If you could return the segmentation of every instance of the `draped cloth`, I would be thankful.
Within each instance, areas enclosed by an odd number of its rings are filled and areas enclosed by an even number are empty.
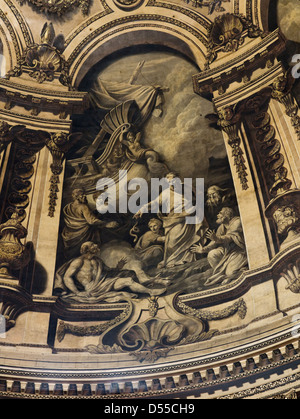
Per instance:
[[[207,246],[207,250],[211,249],[208,254],[208,261],[213,270],[213,274],[209,281],[211,283],[217,283],[222,280],[236,276],[241,270],[247,266],[247,258],[245,244],[240,217],[234,217],[226,227],[223,223],[217,230],[216,234],[221,244],[214,242]]]
[[[171,186],[170,190],[166,188],[156,199],[151,202],[151,206],[154,211],[160,208],[158,212],[158,216],[163,223],[164,234],[165,236],[164,253],[161,267],[167,268],[191,262],[196,261],[196,256],[190,250],[191,246],[199,242],[207,229],[206,221],[193,224],[187,224],[187,217],[191,217],[195,214],[190,212],[192,205],[190,201],[184,198],[182,194],[177,192]],[[146,208],[142,208],[141,211],[144,212]],[[148,207],[148,203],[145,207]]]
[[[91,241],[100,245],[101,241],[100,232],[101,222],[92,212],[86,204],[79,204],[69,203],[63,210],[65,226],[62,233],[62,237],[64,244],[66,257],[70,257],[79,255],[81,245],[86,242]]]
[[[119,272],[115,269],[109,269],[98,259],[96,264],[97,266],[93,273],[93,279],[86,287],[85,291],[77,292],[79,293],[70,292],[64,282],[64,277],[71,264],[76,260],[72,259],[60,267],[56,273],[54,288],[57,290],[62,290],[68,293],[60,297],[65,301],[71,303],[89,303],[93,304],[101,302],[108,302],[112,303],[117,302],[126,301],[136,297],[136,294],[131,293],[118,290],[117,292],[114,288],[116,281],[125,276],[132,276],[132,271],[127,271]],[[82,256],[77,259],[85,258]]]
[[[144,235],[140,237],[135,247],[136,252],[139,257],[143,262],[145,266],[155,266],[162,261],[164,252],[163,247],[157,240],[162,236],[159,234],[151,231],[147,231]]]
[[[162,104],[162,96],[158,87],[137,85],[132,85],[128,83],[120,83],[105,81],[105,82],[99,79],[95,82],[93,89],[90,90],[90,100],[94,106],[103,110],[109,111],[118,105],[129,100],[135,100],[140,111],[141,121],[133,121],[137,124],[137,122],[141,125],[148,119],[153,111],[159,116],[162,112],[160,108]]]

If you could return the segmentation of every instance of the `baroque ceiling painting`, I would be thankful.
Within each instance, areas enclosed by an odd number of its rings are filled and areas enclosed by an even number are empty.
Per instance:
[[[299,97],[300,61],[299,36],[300,8],[297,0],[185,0],[0,0],[0,398],[48,398],[147,399],[298,398],[300,353],[298,347],[300,275],[300,134]],[[195,402],[185,406],[195,412]]]

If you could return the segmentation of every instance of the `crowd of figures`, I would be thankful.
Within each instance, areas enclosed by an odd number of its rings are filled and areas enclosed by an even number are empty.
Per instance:
[[[92,210],[82,189],[74,189],[72,195],[73,200],[63,210],[64,227],[61,235],[66,262],[57,270],[55,288],[65,300],[80,302],[120,301],[130,298],[137,298],[141,293],[156,296],[168,292],[194,292],[205,288],[229,283],[237,278],[243,270],[247,269],[247,257],[241,222],[235,197],[234,191],[230,189],[223,189],[216,185],[209,187],[206,193],[205,216],[201,222],[193,224],[186,223],[188,203],[184,203],[182,212],[177,211],[176,204],[185,200],[182,194],[179,198],[174,186],[176,175],[172,172],[165,175],[170,188],[161,193],[154,202],[150,202],[131,217],[132,223],[146,227],[143,231],[136,227],[136,240],[124,239],[124,225],[120,225],[120,220],[107,220]],[[148,210],[157,204],[157,213],[149,215]],[[167,203],[169,209],[168,213],[161,213],[162,206]]]

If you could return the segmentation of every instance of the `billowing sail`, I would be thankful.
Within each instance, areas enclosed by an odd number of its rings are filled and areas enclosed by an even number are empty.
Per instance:
[[[154,110],[158,110],[160,114],[161,112],[160,108],[163,100],[161,88],[159,87],[136,85],[132,85],[128,83],[103,82],[102,80],[98,79],[90,93],[90,100],[94,107],[109,111],[120,104],[130,100],[135,101],[140,111],[140,120],[134,121],[135,125],[143,125],[153,112]]]

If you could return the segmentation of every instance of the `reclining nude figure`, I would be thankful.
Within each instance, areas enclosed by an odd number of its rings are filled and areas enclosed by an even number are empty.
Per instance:
[[[130,271],[120,271],[126,263],[126,260],[119,260],[115,269],[107,269],[102,262],[100,255],[100,249],[98,245],[92,242],[86,242],[81,247],[81,255],[63,265],[56,273],[55,289],[63,289],[62,299],[75,302],[87,302],[94,303],[102,301],[109,302],[116,302],[133,298],[137,298],[137,294],[148,294],[152,296],[157,296],[162,294],[166,291],[166,287],[162,288],[151,288],[145,283],[136,282],[130,275]],[[134,294],[124,291],[126,288],[133,292]],[[155,281],[151,284],[156,285]]]

